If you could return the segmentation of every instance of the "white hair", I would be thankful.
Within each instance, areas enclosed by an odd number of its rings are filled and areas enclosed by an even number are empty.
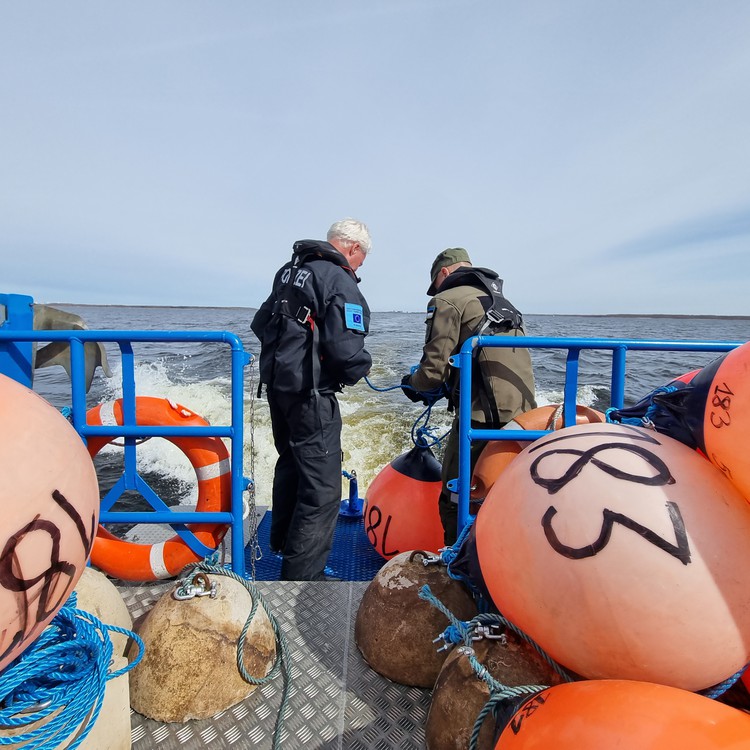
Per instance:
[[[327,234],[327,240],[338,239],[346,243],[351,244],[358,243],[366,256],[371,248],[371,236],[368,228],[363,222],[350,218],[346,218],[331,225]]]

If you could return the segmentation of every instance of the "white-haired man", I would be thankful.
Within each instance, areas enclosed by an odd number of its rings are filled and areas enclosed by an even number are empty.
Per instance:
[[[355,383],[368,373],[373,362],[363,343],[369,330],[370,310],[358,287],[357,271],[371,249],[371,237],[366,225],[351,218],[334,223],[327,232],[327,241],[301,240],[294,244],[292,258],[276,273],[271,294],[254,316],[251,327],[261,344],[260,363],[260,384],[266,384],[275,446],[279,456],[274,471],[272,517],[270,536],[270,547],[283,553],[281,580],[322,580],[327,558],[331,548],[341,499],[341,417],[335,393]]]

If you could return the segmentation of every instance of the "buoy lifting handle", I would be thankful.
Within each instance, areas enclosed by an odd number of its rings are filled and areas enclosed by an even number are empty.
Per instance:
[[[198,572],[189,577],[181,581],[173,593],[173,598],[180,601],[192,599],[198,597],[208,596],[213,599],[216,598],[218,590],[218,582],[210,580],[204,572]]]

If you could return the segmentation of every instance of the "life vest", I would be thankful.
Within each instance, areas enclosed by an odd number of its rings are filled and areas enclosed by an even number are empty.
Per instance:
[[[503,281],[493,270],[477,267],[460,267],[448,276],[441,286],[440,291],[459,286],[470,286],[486,293],[478,298],[485,312],[471,335],[491,336],[506,334],[517,331],[524,335],[522,314],[502,293]],[[502,424],[494,397],[494,393],[486,364],[479,356],[480,349],[475,348],[473,354],[474,362],[472,368],[472,389],[477,395],[487,424],[500,427]],[[454,392],[449,395],[449,412],[454,409],[458,402],[457,394]],[[531,408],[536,407],[534,402]]]
[[[486,292],[487,297],[480,297],[480,301],[485,310],[485,315],[478,325],[473,335],[494,335],[508,332],[512,330],[521,330],[523,326],[523,317],[520,311],[504,296],[502,291],[503,281],[493,272],[488,269],[470,267],[458,269],[446,279],[440,290],[454,286],[469,285]],[[456,276],[454,284],[448,283]]]
[[[298,392],[310,389],[318,390],[320,378],[320,352],[315,320],[318,314],[311,270],[305,267],[310,257],[320,257],[297,247],[303,243],[296,243],[291,261],[280,270],[271,295],[253,320],[252,328],[262,343],[260,362],[260,389],[264,383],[281,391]]]

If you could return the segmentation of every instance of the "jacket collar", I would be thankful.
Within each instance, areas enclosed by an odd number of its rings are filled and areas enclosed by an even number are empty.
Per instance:
[[[304,262],[318,258],[326,260],[339,266],[351,274],[358,284],[360,279],[350,266],[347,259],[332,245],[328,241],[308,240],[298,240],[293,247],[293,261],[296,265],[300,265]]]
[[[470,266],[471,267],[459,267],[446,277],[437,293],[438,294],[449,289],[461,286],[472,286],[487,289],[489,283],[494,282],[494,285],[498,287],[498,291],[502,293],[503,280],[499,278],[498,274],[493,270],[486,268]]]

